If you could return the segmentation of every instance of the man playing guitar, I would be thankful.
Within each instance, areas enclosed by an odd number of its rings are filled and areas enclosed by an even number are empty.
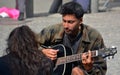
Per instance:
[[[105,75],[107,70],[106,60],[105,60],[101,57],[100,56],[92,58],[92,52],[90,51],[97,50],[98,50],[102,48],[105,48],[104,42],[102,37],[100,33],[95,29],[87,25],[83,24],[83,19],[84,11],[80,4],[79,4],[75,2],[67,2],[69,3],[65,3],[61,8],[60,14],[62,15],[62,23],[54,25],[48,26],[50,27],[45,28],[40,32],[38,41],[39,41],[40,46],[40,50],[42,50],[42,51],[46,56],[52,60],[56,61],[59,56],[58,54],[60,54],[60,49],[54,49],[50,47],[49,46],[53,46],[58,44],[62,44],[66,47],[69,48],[68,50],[66,49],[63,55],[64,56],[69,55],[69,53],[70,51],[72,55],[75,54],[83,53],[81,57],[82,60],[75,62],[68,63],[68,65],[64,66],[67,68],[63,71],[64,73],[59,72],[62,71],[64,67],[63,65],[58,66],[59,70],[55,71],[57,70],[54,71],[54,75],[71,75],[69,74],[76,75]],[[71,68],[72,66],[72,70],[68,70]],[[44,46],[48,46],[48,47],[47,48]],[[88,52],[86,53],[83,52]]]

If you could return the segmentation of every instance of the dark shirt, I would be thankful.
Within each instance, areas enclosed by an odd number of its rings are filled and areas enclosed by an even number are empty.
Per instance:
[[[81,33],[77,33],[79,34],[74,38],[71,38],[67,35],[65,33],[63,40],[63,44],[68,47],[71,48],[73,54],[76,54],[78,49],[81,37]]]
[[[12,75],[12,73],[9,67],[8,61],[9,63],[9,59],[8,55],[6,56],[4,56],[0,58],[0,75]]]
[[[14,60],[14,63],[17,63],[18,66],[20,61],[18,58],[14,57],[10,54],[0,57],[0,75],[13,75],[13,73],[12,73],[12,68],[11,68],[11,65],[14,65],[14,64],[11,64],[11,62],[13,62],[12,60]],[[50,59],[47,60],[47,59],[43,61],[44,64],[46,64],[46,63],[48,64],[47,62],[51,62],[51,64],[50,65],[51,67],[45,66],[45,67],[42,67],[40,66],[39,70],[38,71],[37,75],[48,75],[47,73],[51,73],[49,75],[52,75],[53,69],[52,69],[53,67],[52,67],[52,63]],[[20,74],[19,75],[23,75],[23,73],[20,72]],[[50,69],[46,72],[46,69]],[[23,64],[23,68],[25,68]],[[11,59],[12,58],[12,60]],[[47,67],[47,68],[46,67]],[[23,69],[24,70],[24,69]]]

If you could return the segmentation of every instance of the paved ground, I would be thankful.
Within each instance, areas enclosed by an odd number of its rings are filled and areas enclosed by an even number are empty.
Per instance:
[[[115,56],[114,59],[107,60],[108,68],[107,75],[119,75],[120,69],[119,65],[120,63],[120,50],[119,52],[120,46],[120,28],[119,30],[120,26],[120,7],[116,7],[112,8],[109,12],[102,12],[89,14],[85,14],[84,19],[84,23],[89,25],[95,28],[100,31],[100,32],[103,36],[105,43],[107,47],[110,47],[114,45],[115,46],[117,46],[118,52]],[[4,51],[6,47],[6,41],[9,34],[12,30],[13,29],[18,26],[25,24],[27,25],[37,33],[39,33],[41,29],[45,27],[56,23],[61,22],[61,16],[58,14],[52,14],[54,15],[50,15],[41,17],[36,17],[27,19],[24,21],[18,21],[7,18],[5,19],[0,19],[0,56],[2,56]]]

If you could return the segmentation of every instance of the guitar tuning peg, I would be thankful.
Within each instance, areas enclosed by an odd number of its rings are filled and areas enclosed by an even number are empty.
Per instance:
[[[114,56],[112,56],[112,59],[114,59]]]
[[[110,59],[110,56],[107,58]]]
[[[116,46],[112,46],[113,50],[114,49],[118,48]]]

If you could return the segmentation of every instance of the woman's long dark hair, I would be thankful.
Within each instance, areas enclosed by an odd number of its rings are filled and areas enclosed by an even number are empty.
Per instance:
[[[12,69],[13,75],[37,75],[38,73],[38,71],[41,67],[44,71],[45,68],[46,72],[45,72],[46,74],[44,75],[48,75],[51,73],[49,73],[51,65],[51,64],[42,52],[38,50],[38,43],[36,39],[35,33],[27,26],[23,25],[23,26],[15,28],[10,34],[7,41],[8,46],[6,50],[7,52],[8,53],[12,55],[11,59],[12,61],[11,65]],[[17,61],[16,59],[17,57]]]

